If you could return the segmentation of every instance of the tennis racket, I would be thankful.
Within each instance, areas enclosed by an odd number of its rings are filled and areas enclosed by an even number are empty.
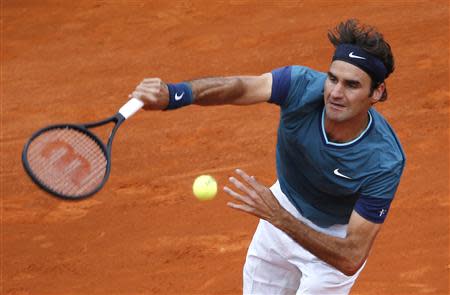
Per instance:
[[[38,186],[47,192],[61,198],[75,200],[88,197],[98,192],[105,184],[110,174],[111,166],[111,152],[113,139],[118,129],[124,121],[142,108],[144,103],[140,99],[132,98],[119,109],[118,113],[106,119],[96,122],[84,124],[60,124],[48,126],[35,132],[25,144],[22,154],[22,160],[25,171]],[[114,123],[106,145],[89,129],[105,125],[110,123]]]

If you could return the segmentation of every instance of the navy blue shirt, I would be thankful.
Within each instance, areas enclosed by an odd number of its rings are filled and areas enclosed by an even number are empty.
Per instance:
[[[325,109],[323,99],[326,74],[302,66],[287,66],[273,71],[272,93],[269,102],[278,104],[281,108],[281,112],[277,143],[276,155],[277,173],[282,191],[303,216],[322,227],[328,227],[334,224],[347,224],[353,210],[366,219],[375,223],[382,223],[386,217],[400,180],[405,163],[404,152],[393,130],[382,116],[373,107],[369,111],[369,125],[356,139],[346,143],[334,143],[328,140],[324,127]]]

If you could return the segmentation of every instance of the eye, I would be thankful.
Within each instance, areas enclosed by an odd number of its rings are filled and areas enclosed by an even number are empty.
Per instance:
[[[347,83],[347,86],[352,89],[354,89],[359,88],[360,84],[357,82],[351,82]]]
[[[337,81],[337,78],[334,76],[330,74],[328,74],[328,80],[334,83],[338,82]]]

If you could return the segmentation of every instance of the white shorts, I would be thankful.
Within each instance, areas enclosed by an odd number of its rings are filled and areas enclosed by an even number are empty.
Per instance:
[[[353,276],[347,276],[332,266],[319,259],[294,241],[286,234],[265,220],[260,221],[249,247],[243,272],[243,294],[282,294],[321,295],[330,294],[335,295],[348,294],[356,279],[364,266]],[[317,231],[330,235],[345,238],[347,225],[334,225],[328,228],[321,228],[304,218],[300,214],[283,193],[277,181],[270,189],[282,206],[298,219],[302,221]]]

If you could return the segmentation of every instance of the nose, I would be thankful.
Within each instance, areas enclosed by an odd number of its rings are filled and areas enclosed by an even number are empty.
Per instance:
[[[335,84],[334,84],[330,92],[330,96],[334,98],[339,98],[343,97],[343,86],[340,82]]]

